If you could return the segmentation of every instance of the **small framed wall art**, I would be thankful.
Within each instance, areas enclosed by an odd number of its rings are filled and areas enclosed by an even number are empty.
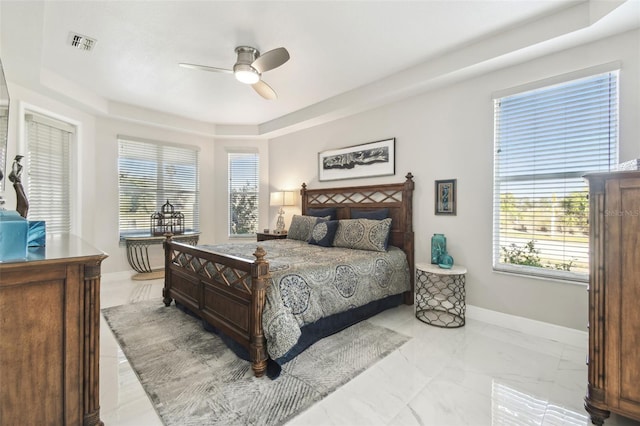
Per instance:
[[[435,180],[435,215],[456,215],[456,205],[457,203],[456,186],[457,179],[450,179],[446,180]]]
[[[395,138],[388,139],[349,147],[321,152],[318,155],[318,168],[320,182],[321,181],[391,175],[395,175]]]

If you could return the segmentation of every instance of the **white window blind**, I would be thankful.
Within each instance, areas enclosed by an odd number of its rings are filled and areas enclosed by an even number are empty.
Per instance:
[[[184,232],[199,232],[199,148],[181,145],[174,145],[125,137],[118,137],[119,147],[119,229],[121,238],[134,235],[149,235],[151,226],[150,219],[152,214],[161,210],[163,204],[168,201],[173,205],[175,210],[184,214]]]
[[[494,100],[495,124],[494,181],[494,234],[493,247],[494,269],[504,271],[586,282],[588,276],[588,187],[582,176],[588,172],[609,171],[618,159],[618,72],[615,71],[508,96]]]
[[[228,175],[229,207],[229,236],[239,236],[255,234],[258,229],[259,187],[259,157],[258,153],[228,153]]]
[[[61,121],[35,114],[25,114],[27,147],[26,161],[27,179],[26,186],[29,205],[28,220],[45,220],[47,234],[69,233],[71,229],[71,213],[70,149],[71,139],[75,132],[75,127]]]

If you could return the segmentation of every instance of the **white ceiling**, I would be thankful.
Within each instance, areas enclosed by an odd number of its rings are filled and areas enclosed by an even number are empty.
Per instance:
[[[468,71],[478,72],[514,60],[527,60],[526,53],[539,54],[588,39],[637,27],[640,21],[639,0],[617,1],[578,1],[570,0],[536,1],[517,0],[485,1],[256,1],[0,1],[1,55],[8,80],[106,115],[132,107],[154,110],[220,126],[231,134],[234,126],[258,135],[320,120],[325,116],[354,111],[419,92]],[[264,74],[262,78],[276,90],[280,98],[268,102],[229,75],[177,67],[180,61],[230,69],[235,61],[235,46],[251,45],[263,52],[284,45],[292,58],[282,66]],[[93,51],[87,52],[71,47],[67,41],[70,30],[98,39]]]

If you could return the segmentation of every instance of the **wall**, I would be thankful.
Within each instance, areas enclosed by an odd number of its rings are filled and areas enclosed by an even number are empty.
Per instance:
[[[448,238],[448,248],[458,263],[468,267],[467,303],[480,307],[583,330],[586,323],[587,296],[585,286],[494,273],[491,268],[491,233],[493,114],[491,96],[492,92],[611,61],[622,60],[620,91],[620,161],[640,157],[640,42],[640,31],[635,31],[548,56],[439,89],[393,104],[313,128],[273,139],[268,143],[258,139],[226,139],[213,142],[213,138],[95,116],[8,81],[11,100],[8,159],[21,152],[18,144],[20,129],[18,117],[20,106],[33,106],[70,120],[80,127],[78,146],[80,150],[77,179],[79,185],[76,196],[80,218],[77,225],[77,234],[111,255],[104,263],[104,272],[130,271],[124,249],[117,242],[117,134],[201,146],[201,197],[202,243],[224,242],[226,238],[226,147],[257,147],[263,160],[261,170],[261,228],[274,228],[277,208],[268,207],[269,190],[298,189],[303,181],[311,187],[334,186],[335,182],[317,182],[317,152],[392,137],[397,141],[396,176],[337,182],[341,186],[401,181],[409,170],[415,175],[416,186],[414,210],[417,261],[427,260],[429,255],[429,238],[434,233],[445,233]],[[458,214],[454,217],[434,216],[433,211],[433,180],[458,178]],[[8,208],[15,207],[15,197],[9,184],[5,193]],[[285,208],[287,225],[299,208]],[[152,264],[159,267],[163,260],[155,254]]]
[[[72,225],[72,232],[78,235],[82,235],[89,241],[93,240],[95,225],[94,218],[91,213],[95,204],[96,184],[97,177],[93,165],[95,161],[95,118],[91,115],[47,97],[43,95],[8,81],[10,99],[11,97],[7,154],[7,167],[9,171],[13,160],[16,154],[25,155],[26,145],[24,138],[23,123],[21,118],[26,110],[36,111],[68,122],[77,126],[77,132],[74,144],[78,156],[77,161],[73,166],[75,171],[72,175],[72,185],[74,189],[72,196],[72,211],[76,218]],[[16,203],[15,192],[10,182],[7,180],[3,196],[6,201],[5,208],[11,210],[15,209]],[[26,184],[26,176],[23,176],[23,184]]]
[[[547,56],[438,89],[409,99],[350,117],[270,140],[270,181],[274,187],[294,179],[305,182],[311,187],[343,186],[402,181],[407,172],[414,173],[416,185],[414,200],[414,229],[416,237],[416,262],[429,261],[429,243],[432,233],[444,233],[448,240],[448,249],[457,263],[467,266],[467,303],[483,308],[582,330],[586,330],[587,314],[587,294],[585,285],[499,274],[492,271],[493,111],[492,92],[613,61],[622,60],[620,79],[620,161],[640,157],[640,38],[638,30]],[[317,182],[317,152],[381,139],[396,137],[396,176],[333,182]],[[434,216],[434,180],[457,178],[459,203],[456,217]]]
[[[213,136],[204,136],[195,122],[196,133],[184,126],[185,131],[175,130],[94,115],[75,108],[9,81],[9,91],[11,97],[8,152],[9,166],[16,153],[24,154],[23,128],[22,117],[25,109],[32,109],[67,121],[78,126],[76,145],[79,155],[72,174],[76,187],[73,196],[76,205],[73,210],[74,222],[72,232],[110,255],[103,263],[103,273],[126,271],[132,271],[127,261],[125,247],[119,242],[118,223],[118,153],[117,136],[122,135],[167,142],[198,146],[200,150],[200,193],[201,243],[215,243],[228,241],[226,230],[227,210],[227,180],[226,149],[254,149],[261,154],[261,170],[260,228],[274,226],[269,224],[268,145],[266,140],[254,139],[226,139],[215,142]],[[163,266],[161,245],[150,247],[150,263],[154,268]],[[16,198],[12,186],[8,184],[3,195],[8,209],[15,209]],[[185,123],[177,117],[145,111],[151,122],[163,123],[172,118]]]

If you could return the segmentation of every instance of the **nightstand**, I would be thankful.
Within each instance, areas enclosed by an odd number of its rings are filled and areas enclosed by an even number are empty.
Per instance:
[[[263,241],[277,239],[286,239],[287,235],[286,233],[282,234],[264,233],[259,233],[261,232],[257,233],[256,234],[258,243],[259,241]]]
[[[430,263],[417,263],[416,268],[416,317],[425,323],[439,327],[452,328],[464,326],[466,306],[465,295],[465,275],[467,271],[465,267],[456,264],[450,269],[444,269]]]

